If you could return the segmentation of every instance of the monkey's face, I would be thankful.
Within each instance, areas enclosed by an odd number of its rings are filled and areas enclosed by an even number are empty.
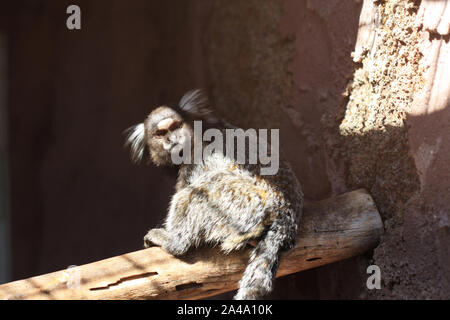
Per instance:
[[[162,106],[151,112],[144,123],[145,128],[146,140],[152,161],[157,165],[173,165],[172,157],[172,153],[176,153],[181,156],[182,150],[186,148],[191,148],[192,144],[191,142],[193,135],[192,127],[174,110],[166,106]]]

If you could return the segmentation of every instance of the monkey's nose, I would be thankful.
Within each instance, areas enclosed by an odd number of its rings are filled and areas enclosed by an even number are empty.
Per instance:
[[[168,141],[173,144],[177,144],[179,141],[180,143],[181,137],[178,136],[174,134],[170,135],[169,134]]]

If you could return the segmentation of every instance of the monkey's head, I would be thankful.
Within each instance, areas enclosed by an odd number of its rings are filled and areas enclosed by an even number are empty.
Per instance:
[[[143,123],[138,124],[128,129],[128,137],[125,145],[130,147],[131,157],[134,162],[140,162],[146,158],[151,160],[156,166],[169,165],[173,165],[172,157],[172,153],[176,152],[181,156],[181,152],[186,146],[192,148],[194,135],[193,128],[193,120],[201,120],[210,125],[218,123],[217,119],[213,115],[206,95],[200,90],[193,90],[184,95],[177,106],[173,108],[166,106],[159,107],[151,112]]]

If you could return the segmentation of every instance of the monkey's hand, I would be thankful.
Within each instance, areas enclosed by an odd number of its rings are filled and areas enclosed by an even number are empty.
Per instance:
[[[144,247],[146,248],[154,246],[164,246],[167,240],[167,233],[165,229],[161,228],[156,228],[148,231],[144,238]]]

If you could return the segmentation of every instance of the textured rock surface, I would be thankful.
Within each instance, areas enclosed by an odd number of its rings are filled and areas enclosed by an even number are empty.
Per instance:
[[[361,30],[353,59],[361,65],[355,72],[353,81],[349,89],[349,100],[344,118],[339,127],[342,138],[337,146],[341,150],[346,170],[345,178],[347,187],[364,186],[371,192],[384,219],[386,230],[385,238],[374,254],[374,263],[380,266],[383,273],[382,291],[371,292],[370,298],[448,298],[450,294],[448,270],[448,233],[449,201],[441,198],[448,192],[449,180],[449,169],[438,162],[449,158],[448,147],[443,141],[448,141],[449,76],[448,40],[445,35],[436,35],[433,28],[426,27],[432,20],[445,22],[448,17],[443,12],[445,1],[436,2],[398,1],[384,1],[376,4],[366,0],[361,16],[372,17],[373,21],[365,21],[367,30]],[[440,177],[427,178],[438,169]],[[442,9],[437,11],[436,5]]]

